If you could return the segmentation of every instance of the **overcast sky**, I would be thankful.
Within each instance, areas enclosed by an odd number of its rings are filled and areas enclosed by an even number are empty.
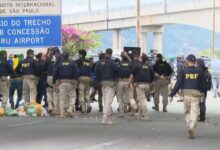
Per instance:
[[[71,13],[85,12],[88,11],[88,4],[89,0],[62,0],[63,2],[63,12],[64,14]],[[135,5],[136,4],[136,0],[109,0],[109,7],[111,8],[127,6]],[[105,9],[106,7],[106,0],[91,0],[92,8],[92,10],[96,10]],[[155,2],[162,2],[165,0],[141,0],[141,4],[143,4]],[[167,0],[169,4],[170,3],[178,1],[185,1],[183,0]]]

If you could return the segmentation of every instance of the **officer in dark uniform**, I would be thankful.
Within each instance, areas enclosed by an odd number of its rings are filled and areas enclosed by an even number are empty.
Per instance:
[[[102,92],[101,85],[97,78],[95,74],[95,68],[98,63],[98,62],[104,59],[105,59],[105,53],[100,53],[99,56],[99,61],[98,61],[96,62],[95,63],[92,68],[92,71],[94,74],[93,84],[94,90],[91,94],[91,99],[92,99],[94,98],[97,91],[98,91],[98,100],[99,108],[99,112],[103,112],[103,108],[102,97]]]
[[[42,53],[37,53],[39,54],[35,57],[38,59],[38,65],[39,69],[37,73],[38,78],[39,80],[38,79],[37,90],[37,97],[36,99],[38,104],[41,104],[42,100],[43,99],[45,103],[44,106],[44,107],[48,108],[47,95],[47,90],[46,92],[47,84],[47,70],[46,59],[46,55],[45,55]]]
[[[118,76],[117,91],[117,97],[119,104],[119,109],[120,111],[118,117],[124,117],[124,114],[125,110],[129,110],[128,109],[129,104],[131,104],[131,108],[132,106],[133,110],[135,110],[137,109],[137,105],[135,101],[134,102],[133,92],[133,88],[132,86],[128,87],[127,86],[129,83],[129,79],[131,72],[132,63],[130,58],[128,54],[125,51],[121,53],[121,55],[122,61],[118,64],[119,68]]]
[[[111,59],[112,55],[112,49],[107,49],[105,55],[105,59],[102,60],[98,62],[95,68],[95,73],[98,81],[102,82],[101,83],[103,98],[103,119],[102,123],[105,124],[113,124],[112,113],[112,103],[115,95],[116,89],[115,81],[117,76],[118,68],[114,61]]]
[[[133,67],[133,66],[137,66],[140,62],[139,61],[140,53],[136,50],[135,49],[132,53],[132,69]],[[138,101],[136,90],[133,90],[134,99],[136,102],[136,104],[140,103]]]
[[[167,112],[168,97],[169,89],[169,85],[171,76],[173,72],[173,71],[169,64],[165,61],[163,61],[163,56],[161,54],[157,54],[156,58],[157,58],[156,64],[153,67],[155,73],[156,79],[155,77],[154,88],[154,102],[155,106],[153,108],[154,110],[159,111],[160,94],[163,98],[163,112]]]
[[[76,63],[80,71],[80,73],[78,81],[78,97],[81,108],[81,112],[84,113],[86,112],[89,113],[91,112],[92,108],[90,100],[90,89],[91,79],[90,74],[91,76],[91,71],[92,65],[90,60],[86,59],[87,52],[85,51],[87,50],[80,50],[79,53],[80,58],[76,61]]]
[[[8,77],[12,74],[14,73],[12,66],[8,63],[7,58],[7,52],[3,50],[4,51],[1,51],[0,68],[0,92],[2,96],[2,103],[3,107],[6,107],[7,105],[7,103],[9,95],[9,91],[10,81]]]
[[[199,120],[200,122],[204,122],[206,119],[206,104],[207,92],[208,92],[207,90],[203,90],[202,93],[202,95],[200,103],[200,111]],[[208,71],[208,69],[205,65],[205,63],[203,59],[199,58],[198,60],[197,58],[197,66],[203,73],[204,74],[208,73],[210,75],[210,79],[211,77],[211,76],[209,72]]]
[[[185,113],[185,119],[187,124],[189,136],[189,138],[194,138],[194,131],[196,127],[197,120],[199,111],[199,105],[201,98],[201,91],[203,91],[202,87],[203,79],[203,75],[201,69],[197,68],[195,65],[196,61],[196,57],[193,55],[189,55],[187,58],[187,68],[180,72],[177,78],[177,81],[170,95],[170,101],[172,101],[173,96],[181,89],[183,90],[183,94]]]
[[[139,106],[139,110],[137,116],[138,119],[143,120],[148,120],[149,118],[147,110],[147,102],[146,93],[148,93],[150,89],[150,84],[152,83],[154,76],[154,72],[152,68],[147,61],[148,61],[148,59],[147,55],[143,54],[142,55],[139,62],[134,64],[132,67],[130,79],[130,83],[134,83],[135,89],[137,93],[137,97]]]
[[[30,48],[27,52],[27,57],[22,61],[19,64],[17,68],[17,71],[21,72],[23,76],[23,100],[24,98],[26,102],[32,101],[36,101],[37,89],[37,81],[38,83],[37,75],[36,77],[39,68],[38,67],[38,63],[34,58],[34,51],[31,49]]]
[[[53,73],[55,66],[55,65],[59,63],[59,58],[61,54],[60,55],[60,51],[58,47],[51,47],[53,48],[49,48],[47,52],[47,58],[46,62],[47,70],[47,93],[48,109],[49,113],[58,114],[59,114],[59,101],[58,94],[53,88]]]
[[[65,106],[67,106],[67,110],[66,111],[69,115],[71,117],[73,117],[73,113],[75,110],[76,92],[77,85],[76,81],[78,77],[80,72],[74,61],[70,60],[69,57],[69,53],[67,52],[63,52],[63,59],[55,69],[53,78],[54,78],[55,83],[57,81],[59,82],[58,86],[59,92],[59,105],[60,113],[59,117],[65,117],[65,110]]]

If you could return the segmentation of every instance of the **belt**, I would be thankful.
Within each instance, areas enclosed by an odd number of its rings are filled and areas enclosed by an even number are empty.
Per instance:
[[[81,76],[80,75],[79,80],[90,80],[92,79],[88,76]]]
[[[137,82],[133,84],[136,85],[142,85],[140,84],[149,85],[150,87],[150,83],[142,82]]]
[[[33,75],[23,75],[23,78],[26,79],[32,79],[36,77]]]
[[[22,80],[22,77],[13,77],[15,78],[11,78],[11,80]]]
[[[1,78],[0,76],[0,80],[5,81],[9,80],[8,79],[8,77],[6,76],[2,76]]]
[[[202,95],[202,93],[200,91],[191,89],[184,89],[183,91],[183,95],[186,96],[199,97],[203,96]]]
[[[106,87],[110,86],[111,87],[115,87],[115,85],[116,85],[114,81],[101,81],[101,85],[102,87]]]
[[[129,78],[119,78],[119,81],[128,82],[129,80]]]
[[[75,80],[71,79],[73,80],[69,79],[61,79],[60,82],[63,83],[75,83]]]

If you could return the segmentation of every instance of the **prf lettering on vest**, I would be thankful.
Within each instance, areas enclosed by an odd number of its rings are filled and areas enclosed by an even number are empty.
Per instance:
[[[63,66],[68,66],[70,64],[67,62],[62,63]]]
[[[86,62],[84,62],[83,65],[87,67],[90,67],[90,63]]]
[[[30,63],[23,63],[22,66],[24,68],[28,68],[30,65]]]
[[[145,65],[141,68],[146,69],[148,69],[148,67],[149,66]]]
[[[128,67],[128,63],[122,63],[122,67]]]
[[[198,74],[186,74],[185,77],[186,79],[190,79],[194,80],[198,78]]]

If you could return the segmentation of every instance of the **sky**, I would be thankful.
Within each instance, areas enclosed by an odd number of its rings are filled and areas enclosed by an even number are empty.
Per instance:
[[[88,6],[89,0],[62,0],[63,10],[63,14],[78,13],[83,12],[87,12],[88,10]],[[136,4],[136,0],[109,0],[109,7],[112,8],[122,7],[135,5]],[[91,0],[92,11],[93,10],[104,10],[106,7],[106,0]],[[165,0],[141,0],[141,5],[151,3],[159,2],[163,2]],[[185,1],[187,0],[167,0],[167,3],[171,3],[176,2]]]

